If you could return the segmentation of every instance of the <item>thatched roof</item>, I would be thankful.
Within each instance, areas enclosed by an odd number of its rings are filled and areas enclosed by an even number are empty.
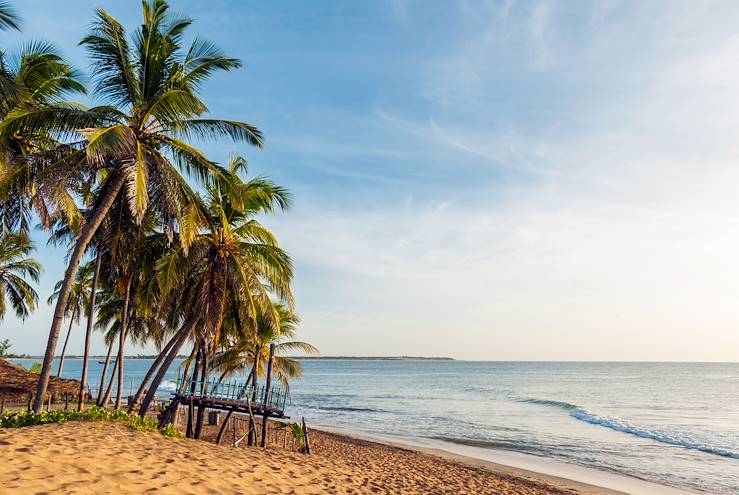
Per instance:
[[[20,366],[13,365],[0,358],[0,396],[26,396],[35,394],[39,375],[31,372]],[[76,380],[62,379],[54,377],[50,377],[50,381],[48,387],[48,393],[55,397],[65,393],[77,395],[79,392],[80,382]]]

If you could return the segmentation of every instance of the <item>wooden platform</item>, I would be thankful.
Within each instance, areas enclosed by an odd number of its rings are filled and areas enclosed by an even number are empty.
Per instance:
[[[228,411],[239,413],[283,418],[287,395],[278,385],[268,389],[264,386],[255,387],[246,383],[232,382],[220,383],[214,380],[205,382],[185,380],[178,378],[175,392],[171,401],[183,404],[192,403],[194,407],[203,406],[212,409]]]

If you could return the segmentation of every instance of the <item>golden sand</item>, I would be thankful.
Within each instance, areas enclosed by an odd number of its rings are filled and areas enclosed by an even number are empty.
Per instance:
[[[575,490],[506,473],[492,473],[412,451],[315,431],[311,439],[314,453],[309,456],[277,449],[237,448],[184,439],[168,439],[156,433],[140,433],[119,424],[107,422],[90,423],[73,422],[60,425],[49,425],[0,430],[0,491],[4,494],[41,494],[45,493],[112,494],[144,493],[171,494],[441,494],[554,495],[581,493]]]

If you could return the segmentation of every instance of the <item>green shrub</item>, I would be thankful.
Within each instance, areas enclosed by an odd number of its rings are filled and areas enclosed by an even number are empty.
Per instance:
[[[137,415],[126,413],[122,411],[111,411],[97,407],[93,407],[83,412],[61,410],[37,413],[29,412],[13,412],[0,415],[0,428],[14,428],[51,423],[60,424],[69,421],[117,421],[137,431],[149,432],[158,431],[158,422],[151,418],[142,418]],[[171,424],[160,431],[164,436],[178,438],[182,437]]]

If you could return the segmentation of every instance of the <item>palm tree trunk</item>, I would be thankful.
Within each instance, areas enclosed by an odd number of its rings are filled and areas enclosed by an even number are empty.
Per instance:
[[[115,199],[118,195],[123,185],[125,177],[121,174],[114,174],[110,179],[106,192],[102,200],[95,208],[93,214],[85,224],[73,250],[58,297],[50,330],[41,372],[37,384],[33,407],[33,411],[37,413],[41,412],[46,395],[51,371],[52,362],[55,354],[62,322],[73,282],[77,274],[81,260],[95,233],[110,209]]]
[[[127,282],[122,311],[122,325],[119,337],[118,368],[118,375],[117,394],[114,409],[119,410],[121,405],[121,401],[123,392],[124,372],[124,347],[127,334],[127,330],[129,319],[129,310],[131,291],[131,286],[133,277],[129,277]]]
[[[67,334],[65,339],[60,357],[59,368],[58,366],[57,377],[60,377],[63,367],[65,356],[66,351],[69,339],[71,334],[72,326],[74,322],[75,312],[71,316]]]
[[[204,339],[201,339],[202,367],[202,372],[201,377],[202,387],[206,388],[203,394],[207,394],[207,385],[206,385],[208,378],[208,356]],[[200,439],[204,419],[205,407],[201,404],[198,409],[197,422],[196,420],[194,439]]]
[[[197,341],[194,347],[195,353],[195,365],[191,377],[189,389],[189,393],[191,396],[196,393],[197,383],[199,379],[200,371],[202,360],[202,348],[201,343],[202,339]],[[193,419],[192,397],[190,400],[190,406],[188,409],[188,414],[186,432],[187,438],[191,438],[194,436],[193,431]]]
[[[143,418],[147,412],[159,386],[170,366],[192,331],[200,319],[199,315],[189,318],[176,334],[177,340],[170,350],[154,378],[142,402],[139,412],[139,416]]]
[[[83,407],[85,389],[87,380],[89,355],[94,318],[94,313],[96,301],[96,294],[97,286],[101,263],[101,255],[97,254],[91,289],[91,296],[85,338],[85,344],[83,360],[83,364],[80,385],[80,390],[78,400],[78,405],[77,410],[81,411]]]
[[[191,379],[190,386],[190,390],[189,392],[192,396],[196,391],[196,383],[198,382],[201,371],[202,357],[202,347],[199,340],[196,344],[196,352],[195,363]]]
[[[128,408],[127,413],[131,413],[139,401],[146,390],[147,385],[173,345],[175,344],[176,336],[173,336],[159,354],[148,370]]]
[[[112,391],[113,384],[117,375],[119,361],[117,355],[114,363],[114,367],[104,395],[102,400],[101,400],[99,406],[104,407],[110,402]]]
[[[107,371],[109,364],[113,346],[114,342],[112,340],[108,347],[108,349],[102,372],[99,389],[98,391],[97,404],[98,406],[102,405],[102,401],[103,393]]]
[[[121,332],[119,339],[119,351],[116,364],[117,366],[117,376],[116,399],[114,405],[114,410],[120,410],[121,402],[123,392],[124,370],[124,348],[126,336],[126,332]]]

